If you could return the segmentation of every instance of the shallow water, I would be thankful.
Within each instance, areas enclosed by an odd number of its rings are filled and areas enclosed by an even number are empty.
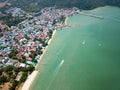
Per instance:
[[[84,13],[98,15],[104,17],[104,19],[102,19],[96,18],[81,14],[82,15],[75,15],[71,17],[68,20],[68,24],[72,27],[66,28],[62,30],[57,31],[56,34],[43,57],[41,62],[38,67],[40,70],[40,72],[36,78],[35,81],[32,86],[31,90],[120,90],[120,8],[105,6],[107,7],[102,7],[92,10],[88,11],[84,11]]]

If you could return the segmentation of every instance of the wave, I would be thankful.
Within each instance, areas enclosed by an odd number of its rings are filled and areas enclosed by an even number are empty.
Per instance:
[[[55,74],[56,76],[62,66],[64,62],[64,60],[61,60],[60,64],[56,67],[54,75]]]

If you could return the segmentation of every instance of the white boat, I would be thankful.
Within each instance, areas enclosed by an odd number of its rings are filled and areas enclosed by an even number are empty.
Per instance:
[[[84,45],[85,44],[85,40],[83,40],[82,44]]]
[[[60,67],[64,62],[64,60],[62,60],[60,64]]]

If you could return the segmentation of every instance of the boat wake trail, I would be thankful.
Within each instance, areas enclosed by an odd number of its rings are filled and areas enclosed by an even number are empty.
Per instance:
[[[55,77],[56,76],[62,66],[64,62],[64,60],[61,60],[60,64],[56,67],[55,71],[54,75],[55,73]]]
[[[83,40],[82,44],[84,45],[85,44],[85,40]]]
[[[53,70],[53,73],[51,74],[53,74],[51,79],[48,84],[46,90],[50,90],[50,88],[56,78],[56,76],[58,73],[64,62],[64,60],[61,60],[60,65],[59,63],[57,67],[56,68],[54,72]]]

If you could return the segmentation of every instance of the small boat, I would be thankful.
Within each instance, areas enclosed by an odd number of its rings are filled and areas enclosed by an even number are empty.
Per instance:
[[[101,46],[101,44],[98,44],[98,46]]]
[[[61,66],[64,62],[64,61],[63,59],[60,64]]]
[[[82,44],[84,45],[85,44],[85,40],[83,40]]]

